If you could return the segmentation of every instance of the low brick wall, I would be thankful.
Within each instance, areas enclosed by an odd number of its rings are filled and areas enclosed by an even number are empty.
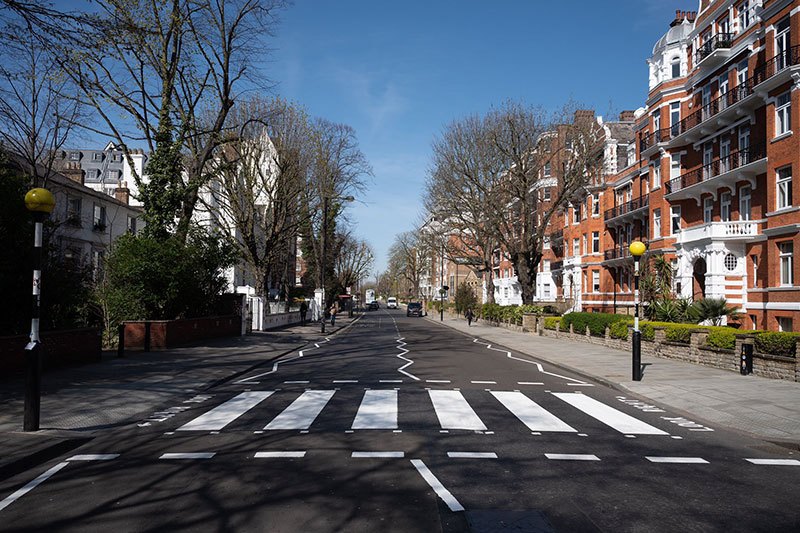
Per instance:
[[[146,333],[149,324],[150,344],[150,350],[161,350],[183,345],[205,339],[237,336],[241,335],[242,321],[241,317],[237,315],[174,320],[124,321],[125,350],[144,350]]]
[[[79,329],[42,332],[41,336],[43,348],[43,366],[45,370],[59,367],[86,364],[100,361],[102,356],[101,335],[99,330],[94,328],[81,328]],[[25,369],[25,347],[29,341],[29,337],[25,335],[0,337],[0,372],[11,372]]]
[[[268,330],[295,324],[299,324],[301,320],[299,311],[294,312],[270,314],[264,316],[263,325],[263,330]]]

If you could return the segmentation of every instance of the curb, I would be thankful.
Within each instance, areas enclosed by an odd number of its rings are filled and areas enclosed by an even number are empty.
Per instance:
[[[38,450],[30,455],[25,455],[0,467],[0,481],[3,481],[32,468],[36,467],[57,457],[73,450],[91,441],[94,437],[89,437],[67,438]]]

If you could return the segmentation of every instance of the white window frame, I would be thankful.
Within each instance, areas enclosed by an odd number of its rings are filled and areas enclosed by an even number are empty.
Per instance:
[[[703,201],[703,219],[704,223],[709,223],[713,221],[713,207],[714,201],[712,197],[705,197]]]
[[[750,186],[742,186],[739,190],[739,220],[746,221],[751,220],[752,214],[752,190]]]
[[[651,165],[652,169],[652,188],[653,190],[657,189],[661,187],[661,174],[660,161],[659,161]]]
[[[672,58],[670,63],[671,71],[671,79],[675,79],[681,77],[681,60],[680,56],[676,56]],[[677,66],[677,71],[676,69]]]
[[[779,332],[793,332],[793,321],[791,317],[776,317],[778,324],[778,328]]]
[[[779,258],[780,286],[793,286],[794,282],[793,247],[793,241],[778,242]]]
[[[682,154],[671,154],[670,171],[670,180],[680,177],[681,173]]]
[[[594,231],[596,232],[592,232],[592,253],[596,254],[600,252],[600,244],[599,231]]]
[[[720,140],[720,152],[719,156],[720,164],[720,174],[725,173],[731,170],[732,165],[730,160],[731,148],[731,142],[730,137],[726,136],[726,137]]]
[[[661,208],[656,208],[653,212],[653,238],[656,239],[660,238],[662,229],[661,226]]]
[[[776,170],[776,208],[777,210],[789,208],[793,206],[792,189],[792,166],[788,166]]]
[[[731,221],[731,206],[732,202],[731,193],[726,191],[720,194],[720,220],[723,222],[727,222]]]
[[[739,28],[740,32],[744,31],[748,27],[750,26],[751,20],[751,16],[750,9],[749,0],[745,0],[738,4],[737,11],[739,23]]]
[[[737,83],[737,87],[743,86],[747,79],[748,75],[748,60],[742,60],[737,65],[737,77],[736,75]]]
[[[681,205],[674,205],[670,207],[670,235],[675,235],[679,233],[681,228]]]
[[[591,195],[592,201],[592,216],[597,218],[600,214],[600,203],[599,194],[593,194]]]
[[[592,293],[596,293],[600,292],[600,271],[598,270],[592,270]]]
[[[573,247],[572,245],[573,256],[577,257],[581,255],[580,250],[580,239],[578,238],[573,238]]]
[[[787,134],[791,132],[791,92],[789,91],[776,97],[775,104],[775,137]]]

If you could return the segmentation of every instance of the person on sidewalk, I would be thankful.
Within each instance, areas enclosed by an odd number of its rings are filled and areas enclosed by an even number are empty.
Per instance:
[[[471,324],[474,318],[474,314],[471,308],[469,308],[466,313],[466,318],[468,322],[468,327],[471,327]]]
[[[331,325],[333,328],[335,325],[335,321],[337,312],[336,305],[335,303],[330,309]]]
[[[300,311],[301,325],[305,326],[307,315],[308,310],[308,306],[305,300],[301,303],[299,311]]]

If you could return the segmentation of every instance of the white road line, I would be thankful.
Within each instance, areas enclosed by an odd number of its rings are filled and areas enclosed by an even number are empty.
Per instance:
[[[362,452],[354,451],[351,455],[352,458],[404,458],[404,452],[400,451],[390,451],[368,452]]]
[[[234,382],[234,384],[254,384],[259,383],[252,380],[277,372],[279,365],[293,361],[304,357],[304,352],[307,351],[313,350],[314,348],[310,348],[306,350],[299,350],[297,356],[286,360],[276,361],[273,365],[272,369],[266,372],[245,378],[241,380]],[[314,344],[316,348],[320,348],[319,342]],[[324,342],[330,342],[330,338],[326,337]]]
[[[306,451],[276,451],[272,452],[256,452],[254,458],[302,458],[306,455]]]
[[[702,458],[698,457],[666,457],[650,456],[646,456],[647,460],[654,463],[667,463],[690,464],[708,464],[708,461]]]
[[[294,381],[284,381],[284,384],[308,384],[311,382],[307,380],[296,380]]]
[[[510,359],[525,363],[534,365],[537,367],[538,371],[544,374],[560,378],[569,381],[577,383],[585,383],[585,382],[577,379],[571,378],[550,372],[544,370],[541,364],[537,362],[512,356],[511,352],[506,350],[493,348],[491,344],[480,342],[476,337],[472,342],[486,346],[486,349],[503,353]]]
[[[166,460],[193,459],[210,459],[215,456],[215,452],[197,452],[195,453],[165,453],[160,456],[159,459]]]
[[[330,390],[322,390],[318,391],[306,391],[269,423],[263,430],[305,430],[309,428],[322,410],[327,404],[336,391]]]
[[[593,384],[585,383],[567,383],[567,386],[582,387],[594,387],[594,385]]]
[[[473,384],[497,384],[497,382],[495,381],[478,381],[474,380],[470,382]]]
[[[521,385],[544,385],[544,383],[542,382],[519,382],[516,384]]]
[[[403,383],[403,380],[379,380],[379,383]]]
[[[360,381],[356,380],[333,380],[332,383],[337,384],[348,384],[357,383]]]
[[[487,428],[460,392],[456,391],[436,390],[428,390],[429,395],[442,429],[486,430]]]
[[[545,455],[548,459],[555,460],[566,460],[589,461],[601,461],[596,455],[588,454],[552,454],[546,453]]]
[[[443,485],[421,460],[411,460],[412,465],[416,468],[423,478],[443,501],[451,511],[456,512],[464,511],[464,508],[458,501]]]
[[[572,432],[577,433],[576,430],[559,419],[530,399],[522,393],[517,392],[495,391],[491,391],[491,394],[528,427],[532,431]]]
[[[497,459],[497,454],[493,452],[448,452],[447,455],[451,458],[465,458],[488,459]]]
[[[599,421],[608,426],[624,434],[641,435],[668,435],[668,433],[635,418],[583,394],[577,393],[551,393],[555,396]]]
[[[210,431],[223,429],[227,425],[240,416],[273,394],[273,391],[250,391],[242,393],[182,426],[177,431]]]
[[[398,371],[416,381],[420,381],[420,378],[404,370],[406,368],[414,363],[414,361],[403,356],[410,351],[403,347],[408,343],[403,342],[404,337],[399,337],[396,342],[398,343],[397,349],[403,352],[395,357],[408,362],[399,368],[398,367]],[[399,330],[395,320],[395,327],[399,334]]]
[[[67,461],[103,461],[112,460],[118,458],[121,454],[84,454],[80,455],[75,455],[67,459]]]
[[[760,465],[783,466],[800,466],[800,460],[794,459],[757,459],[747,458],[745,460],[753,464]]]
[[[398,395],[396,390],[366,390],[364,396],[353,423],[352,429],[397,429],[398,425]]]
[[[0,502],[0,512],[4,509],[48,479],[69,464],[68,462],[62,462],[52,467],[1,501]]]
[[[442,383],[447,384],[451,383],[451,380],[432,380],[428,379],[430,380],[426,380],[426,383]]]

